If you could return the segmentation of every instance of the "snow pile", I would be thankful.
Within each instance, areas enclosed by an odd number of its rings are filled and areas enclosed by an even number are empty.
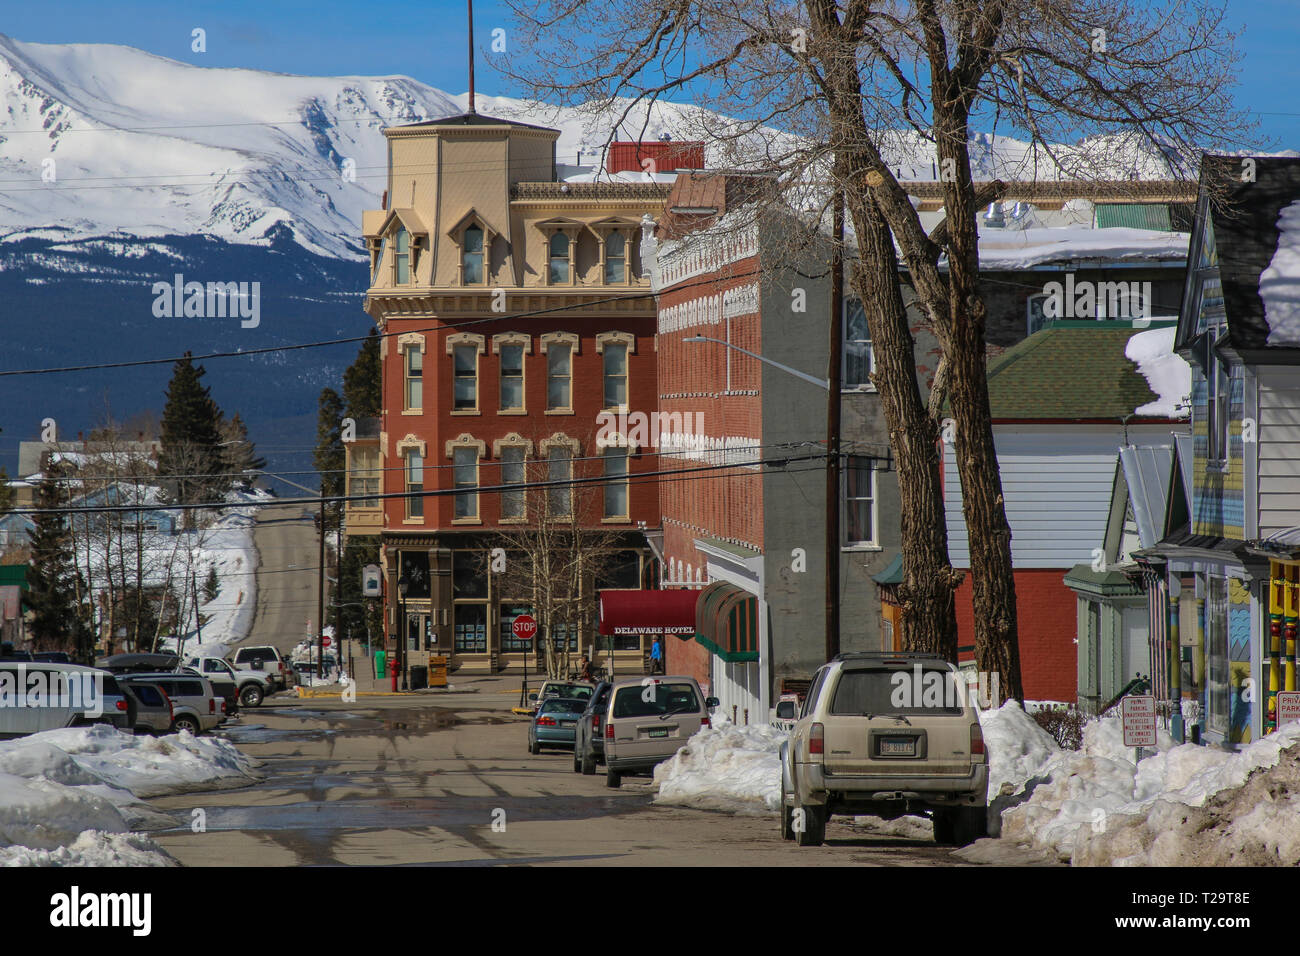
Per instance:
[[[979,716],[990,767],[988,792],[991,799],[1002,792],[1015,793],[1024,789],[1027,781],[1036,776],[1047,762],[1062,751],[1055,740],[1028,715],[1015,700],[1009,700],[996,710],[981,711]]]
[[[767,724],[740,726],[726,722],[723,726],[701,729],[669,760],[655,768],[654,781],[660,789],[654,803],[704,809],[749,812],[774,811],[780,807],[780,745],[788,736]]]
[[[187,732],[165,738],[137,738],[104,725],[44,732],[0,744],[0,865],[172,865],[172,859],[145,837],[130,832],[142,825],[160,823],[159,815],[141,804],[139,798],[161,794],[243,786],[256,779],[252,761],[225,741],[192,738]]]
[[[1149,329],[1133,335],[1126,344],[1125,356],[1135,363],[1157,399],[1136,409],[1134,414],[1186,419],[1188,415],[1191,390],[1191,369],[1189,364],[1173,350],[1176,327]]]
[[[1300,740],[1300,725],[1292,725],[1235,753],[1189,744],[1175,746],[1167,733],[1160,731],[1159,752],[1134,766],[1131,749],[1123,746],[1120,722],[1111,718],[1091,722],[1085,727],[1083,746],[1079,752],[1061,751],[1034,775],[1045,781],[1036,786],[1025,803],[1002,813],[1002,837],[1039,849],[1050,849],[1065,861],[1092,838],[1115,830],[1114,846],[1131,847],[1140,839],[1131,832],[1134,827],[1162,828],[1169,813],[1186,813],[1186,807],[1199,807],[1216,794],[1240,788],[1254,769],[1277,766],[1282,749]],[[1092,844],[1089,860],[1108,854],[1110,843]],[[1160,822],[1152,815],[1158,803],[1182,805],[1183,809],[1161,810]],[[1117,835],[1119,830],[1130,831],[1126,836]]]
[[[1271,346],[1300,345],[1300,199],[1289,204],[1280,212],[1277,223],[1279,234],[1276,249],[1268,267],[1260,273],[1259,290],[1269,330],[1267,344]]]

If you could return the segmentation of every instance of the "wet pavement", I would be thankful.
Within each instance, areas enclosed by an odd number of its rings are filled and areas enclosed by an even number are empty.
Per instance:
[[[239,790],[173,796],[152,801],[177,824],[150,835],[184,865],[547,865],[964,865],[930,840],[903,839],[832,823],[825,848],[798,848],[780,839],[774,814],[746,816],[655,806],[650,778],[626,778],[620,790],[607,789],[603,774],[584,776],[573,772],[571,752],[526,753],[527,720],[509,713],[510,694],[492,696],[375,698],[348,705],[338,701],[273,699],[219,733],[261,762],[262,782]]]

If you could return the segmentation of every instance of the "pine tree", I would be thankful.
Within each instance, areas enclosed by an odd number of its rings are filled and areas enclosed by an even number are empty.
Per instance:
[[[174,500],[183,504],[216,502],[230,485],[229,479],[220,477],[227,465],[219,429],[222,416],[207,387],[200,382],[206,370],[201,366],[194,366],[189,352],[176,365],[167,390],[161,430],[162,449],[158,466],[159,476],[174,479],[176,491]]]
[[[204,583],[203,590],[205,602],[209,603],[215,599],[218,595],[220,590],[220,582],[215,567],[210,567]]]
[[[344,486],[345,451],[341,438],[342,400],[336,391],[328,387],[322,390],[319,401],[317,443],[314,455],[314,466],[320,472],[322,495],[328,497],[340,495]],[[337,521],[341,508],[337,505],[326,505],[328,515]]]
[[[382,385],[379,340],[376,330],[372,328],[364,342],[354,363],[343,374],[343,398],[347,416],[356,419],[380,416],[382,405]]]
[[[76,577],[71,551],[71,536],[64,514],[56,511],[66,500],[61,484],[55,475],[46,474],[38,488],[37,505],[40,511],[35,517],[30,543],[27,601],[33,612],[31,630],[38,647],[50,650],[66,650],[80,660],[89,660],[91,635],[81,620],[77,600]]]
[[[235,413],[230,419],[222,419],[219,430],[225,457],[225,471],[232,474],[263,470],[266,466],[265,460],[257,455],[254,443],[248,440],[248,430],[239,413]]]

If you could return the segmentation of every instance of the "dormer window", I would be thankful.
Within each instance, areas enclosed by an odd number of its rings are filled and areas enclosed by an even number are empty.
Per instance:
[[[403,227],[397,231],[395,239],[395,283],[400,284],[410,284],[410,233]]]
[[[569,284],[571,275],[570,260],[571,245],[570,238],[566,233],[558,231],[551,235],[548,244],[548,280],[550,284]]]
[[[484,230],[475,224],[465,229],[463,236],[462,255],[462,283],[467,284],[480,284],[484,282]]]
[[[617,230],[609,234],[605,241],[605,284],[609,285],[618,284],[625,284],[627,280],[627,260],[626,256],[627,246],[627,241],[624,235]]]

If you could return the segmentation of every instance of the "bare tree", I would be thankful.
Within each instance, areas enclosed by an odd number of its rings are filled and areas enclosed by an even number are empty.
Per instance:
[[[1008,124],[1029,143],[1018,163],[1003,163],[999,177],[1129,179],[1146,174],[1191,178],[1199,149],[1239,146],[1246,130],[1229,97],[1236,55],[1220,2],[1181,0],[1156,7],[1127,0],[708,0],[511,0],[526,57],[516,47],[501,67],[546,101],[584,105],[594,116],[613,114],[604,135],[647,128],[659,99],[678,94],[735,119],[679,108],[679,132],[706,138],[719,162],[776,170],[787,204],[822,222],[829,195],[842,192],[863,257],[853,276],[879,356],[876,376],[905,492],[903,522],[905,633],[909,646],[955,654],[952,593],[957,579],[948,562],[936,447],[941,416],[950,407],[970,545],[977,661],[981,669],[1000,673],[1003,694],[1022,698],[1010,540],[990,421],[984,345],[986,310],[980,287],[977,212],[1006,189],[997,176],[977,182],[970,149],[972,116]],[[942,350],[926,404],[919,402],[910,334],[900,316],[905,291],[910,293]],[[944,202],[945,220],[927,233],[901,173],[922,152],[932,159]],[[893,266],[895,245],[908,283]]]

